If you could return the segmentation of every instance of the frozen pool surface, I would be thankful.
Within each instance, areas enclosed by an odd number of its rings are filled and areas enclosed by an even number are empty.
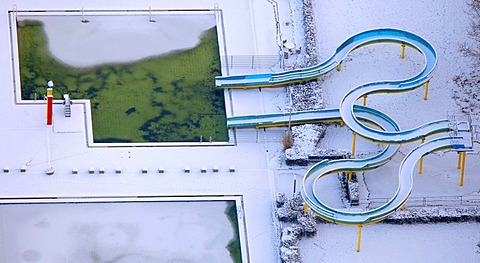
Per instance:
[[[123,203],[82,203],[30,204],[0,205],[1,238],[0,255],[2,262],[75,262],[82,263],[105,262],[223,262],[233,262],[226,248],[228,243],[234,236],[232,226],[225,213],[227,201],[197,201],[195,202],[145,202]]]
[[[27,19],[43,21],[48,41],[48,47],[53,56],[65,64],[76,67],[88,67],[108,63],[130,62],[143,59],[177,50],[192,48],[199,42],[202,32],[215,26],[215,16],[211,14],[196,14],[189,15],[183,14],[156,15],[151,18],[156,22],[149,22],[150,18],[148,14],[144,15],[95,15],[87,16],[88,23],[81,23],[81,16],[52,16],[46,15],[38,16],[22,15],[18,17],[19,21]]]

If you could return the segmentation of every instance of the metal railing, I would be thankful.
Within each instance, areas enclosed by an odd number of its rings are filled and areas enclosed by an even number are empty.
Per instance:
[[[249,68],[253,69],[260,68],[269,68],[277,66],[281,66],[282,60],[279,55],[231,55],[224,57],[224,61],[228,61],[227,65],[230,68]]]
[[[408,207],[417,207],[440,206],[451,206],[449,207],[458,206],[480,206],[480,195],[470,195],[468,196],[443,196],[421,197],[410,197],[405,204]],[[371,198],[369,199],[360,199],[359,202],[360,205],[369,206],[370,209],[378,207],[386,203],[391,198]]]

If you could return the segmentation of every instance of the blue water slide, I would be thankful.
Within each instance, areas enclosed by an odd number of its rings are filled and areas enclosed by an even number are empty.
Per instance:
[[[343,122],[354,132],[360,136],[379,143],[388,145],[379,154],[363,159],[325,160],[316,164],[305,174],[301,194],[306,203],[316,214],[325,219],[337,223],[351,225],[360,225],[377,222],[386,218],[405,203],[412,190],[413,184],[412,176],[414,167],[417,161],[423,156],[436,151],[445,150],[468,151],[472,146],[461,137],[445,136],[428,141],[412,150],[403,160],[398,173],[399,182],[397,190],[393,197],[385,204],[372,210],[359,212],[349,212],[330,207],[321,201],[314,189],[319,179],[329,174],[345,171],[352,172],[371,170],[387,163],[399,149],[399,144],[408,143],[431,135],[450,131],[448,120],[439,120],[427,123],[415,128],[407,130],[401,130],[394,120],[382,112],[366,107],[354,105],[355,101],[364,96],[380,93],[395,93],[411,91],[423,85],[431,78],[437,62],[437,56],[434,48],[424,39],[412,33],[398,29],[382,28],[361,32],[349,38],[338,47],[332,56],[322,63],[312,67],[270,74],[258,74],[239,76],[217,77],[216,86],[223,88],[233,88],[238,87],[245,88],[282,85],[293,82],[301,82],[317,78],[336,68],[350,52],[363,46],[378,43],[396,43],[411,47],[424,54],[425,66],[418,74],[408,79],[396,81],[380,81],[363,84],[347,92],[341,101],[338,109],[329,109],[284,113],[242,116],[229,117],[226,124],[231,128],[282,126],[321,122],[339,121]],[[378,129],[367,126],[365,123],[374,124]]]

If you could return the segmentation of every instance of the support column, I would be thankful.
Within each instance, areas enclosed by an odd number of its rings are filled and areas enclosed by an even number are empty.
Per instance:
[[[424,100],[427,100],[428,98],[428,92],[429,82],[428,80],[425,84],[425,87]]]
[[[360,252],[361,241],[362,227],[364,226],[360,225],[358,227],[358,232],[357,247],[357,252]]]
[[[462,158],[461,169],[460,182],[460,186],[463,186],[464,180],[465,169],[466,157],[466,152],[462,152]]]
[[[363,106],[366,106],[367,102],[367,97],[369,96],[366,95],[364,96],[363,97]]]
[[[342,65],[342,63],[339,63],[337,66],[337,71],[341,71]]]
[[[402,46],[401,58],[404,59],[405,55],[405,49],[406,45],[404,44],[400,45]]]
[[[352,158],[355,154],[356,138],[356,133],[354,132],[353,131],[352,146],[352,152],[351,150],[352,154]]]
[[[461,168],[461,162],[462,156],[462,152],[457,152],[458,155],[457,168],[459,171]]]
[[[303,214],[306,214],[307,212],[307,210],[308,206],[306,202],[304,202],[303,207]]]
[[[402,204],[401,209],[403,212],[406,208],[405,202],[404,204]]]
[[[423,155],[420,159],[419,164],[419,172],[417,173],[422,174],[423,170]],[[422,142],[422,145],[425,141],[425,138],[422,138],[421,144]]]

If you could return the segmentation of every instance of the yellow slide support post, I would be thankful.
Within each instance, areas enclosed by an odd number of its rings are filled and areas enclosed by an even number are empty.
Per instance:
[[[307,210],[308,206],[306,202],[304,202],[303,209],[303,214],[306,214],[307,212]]]
[[[401,210],[404,211],[405,211],[406,205],[405,207],[405,202],[403,205],[402,203]]]
[[[341,71],[342,65],[342,63],[339,63],[337,66],[337,71]]]
[[[462,152],[457,152],[458,154],[457,169],[460,170],[461,168],[461,164]]]
[[[367,97],[369,96],[366,95],[364,96],[363,97],[363,106],[366,106],[367,102]]]
[[[352,154],[352,158],[355,154],[356,138],[356,133],[354,132],[353,131],[352,146],[352,152],[351,150]]]
[[[424,100],[428,100],[428,92],[429,82],[428,80],[425,84],[425,87]]]
[[[403,60],[405,56],[405,49],[406,45],[404,44],[400,45],[402,46],[402,50],[401,57]]]
[[[419,164],[419,172],[417,173],[422,174],[423,170],[423,155],[420,159]],[[421,144],[422,142],[422,145],[425,141],[425,138],[422,138]]]
[[[361,241],[362,227],[364,226],[360,225],[358,227],[358,232],[357,247],[357,252],[360,252]]]
[[[462,152],[462,158],[461,169],[460,182],[460,186],[463,186],[464,180],[465,169],[466,157],[466,152]]]

